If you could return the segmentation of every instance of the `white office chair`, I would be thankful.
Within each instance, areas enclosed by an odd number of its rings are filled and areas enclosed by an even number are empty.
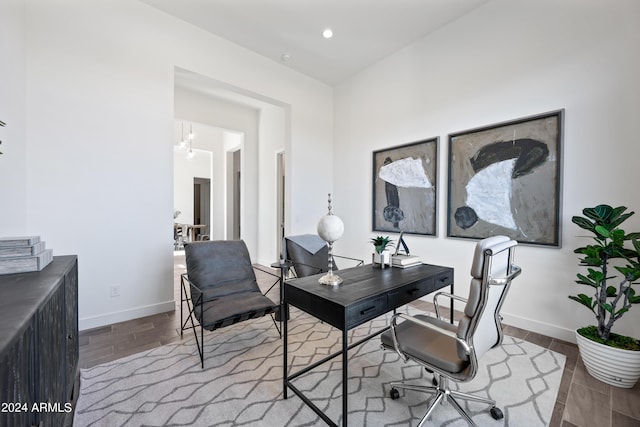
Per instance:
[[[449,389],[449,380],[464,382],[472,380],[476,375],[478,368],[478,359],[488,350],[501,344],[503,336],[499,313],[512,280],[521,273],[521,269],[512,263],[517,242],[503,236],[494,236],[478,242],[476,246],[472,265],[470,290],[468,299],[441,292],[437,293],[434,298],[437,318],[421,315],[412,316],[400,313],[393,316],[390,329],[381,335],[383,348],[396,351],[404,361],[413,360],[435,374],[434,385],[413,385],[401,383],[392,383],[390,393],[392,399],[399,398],[398,388],[431,393],[435,396],[418,426],[422,426],[438,404],[446,398],[470,425],[475,426],[473,421],[456,400],[458,398],[487,403],[490,407],[490,412],[494,419],[503,419],[503,414],[494,400],[468,394]],[[440,319],[438,301],[440,297],[452,298],[466,303],[463,315],[457,326]]]

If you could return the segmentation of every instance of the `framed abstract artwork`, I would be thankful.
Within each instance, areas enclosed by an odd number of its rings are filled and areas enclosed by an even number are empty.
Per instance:
[[[437,161],[439,138],[429,139],[389,148],[373,152],[373,186],[372,227],[373,231],[400,232],[425,235],[436,235],[437,176],[438,172]]]
[[[505,235],[522,243],[560,247],[561,181],[561,152],[564,110],[546,113],[449,135],[449,151],[447,233],[449,237],[479,239],[498,234]]]

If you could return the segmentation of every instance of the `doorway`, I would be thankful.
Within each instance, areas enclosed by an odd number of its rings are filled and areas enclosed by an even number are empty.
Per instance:
[[[194,210],[192,239],[193,241],[202,240],[209,240],[211,220],[211,180],[208,178],[202,178],[194,177]]]
[[[242,201],[242,178],[241,174],[242,164],[242,150],[239,148],[227,152],[227,239],[237,240],[241,239],[241,235]]]

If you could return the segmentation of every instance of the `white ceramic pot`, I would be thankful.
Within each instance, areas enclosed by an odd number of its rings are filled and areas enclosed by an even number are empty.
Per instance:
[[[590,375],[601,381],[614,386],[624,388],[632,388],[640,377],[640,351],[635,351],[615,348],[598,343],[581,336],[576,330],[576,338],[580,353],[586,368]]]
[[[379,254],[377,252],[373,252],[372,261],[374,265],[379,267],[384,268],[391,265],[391,255],[390,251],[386,250]]]

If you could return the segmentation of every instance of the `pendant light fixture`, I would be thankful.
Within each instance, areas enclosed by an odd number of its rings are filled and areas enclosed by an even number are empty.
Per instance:
[[[190,125],[190,128],[188,136],[189,146],[189,151],[188,151],[186,156],[187,160],[191,160],[194,158],[195,154],[192,150],[192,143],[194,139],[195,136],[192,129],[192,125]]]
[[[182,121],[181,126],[181,139],[178,145],[178,147],[179,149],[184,151],[187,147],[187,143],[184,137],[184,124]]]

